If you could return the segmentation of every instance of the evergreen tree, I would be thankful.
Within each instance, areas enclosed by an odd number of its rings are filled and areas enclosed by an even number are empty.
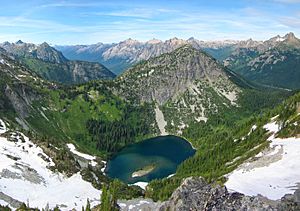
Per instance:
[[[89,199],[87,199],[87,200],[86,210],[84,211],[91,211],[91,209]]]
[[[107,211],[105,210],[109,211],[109,195],[108,190],[106,185],[104,185],[102,189],[101,202],[101,206],[100,210],[103,211]]]

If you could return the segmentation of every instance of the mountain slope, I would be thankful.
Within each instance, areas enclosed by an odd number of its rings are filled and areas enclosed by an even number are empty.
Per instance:
[[[12,115],[15,111],[19,113],[20,118],[28,117],[30,108],[30,104],[35,100],[39,100],[39,93],[38,89],[32,87],[37,87],[42,81],[40,78],[30,72],[22,65],[12,56],[5,51],[4,49],[0,48],[0,90],[1,88],[0,97],[0,111],[4,113],[9,116]],[[46,86],[51,84],[45,83]]]
[[[93,187],[91,183],[84,181],[79,172],[69,177],[62,173],[53,171],[50,169],[57,169],[59,164],[54,162],[55,158],[52,157],[60,150],[54,148],[48,147],[44,145],[40,146],[34,143],[24,134],[10,129],[6,123],[0,119],[0,158],[1,158],[0,173],[1,177],[0,184],[1,189],[0,200],[1,205],[8,205],[15,209],[19,208],[25,202],[31,206],[41,209],[47,206],[51,209],[57,206],[62,210],[81,209],[81,207],[86,205],[86,201],[90,199],[93,206],[99,204],[99,198],[101,191]],[[66,157],[74,167],[79,165],[71,157]],[[95,161],[94,167],[99,164]]]
[[[247,160],[244,164],[240,165],[237,169],[228,175],[227,174],[228,180],[226,184],[228,188],[250,195],[255,195],[260,194],[275,200],[280,199],[285,194],[292,194],[300,187],[298,186],[300,179],[300,158],[299,160],[300,144],[300,93],[298,93],[287,100],[278,107],[272,111],[273,118],[266,119],[268,122],[262,126],[267,131],[269,146],[257,155]],[[261,178],[258,181],[257,178]]]
[[[111,72],[104,66],[99,63],[94,62],[78,61],[67,61],[63,63],[52,63],[43,61],[39,59],[33,58],[21,58],[22,63],[28,67],[29,69],[33,71],[39,75],[43,78],[52,81],[54,81],[66,84],[77,84],[87,82],[93,80],[97,80],[101,79],[108,80],[112,79],[116,76]]]
[[[99,188],[111,182],[103,173],[104,163],[100,161],[111,153],[130,143],[143,139],[148,135],[155,133],[155,128],[151,128],[153,115],[147,105],[136,107],[120,99],[108,90],[104,81],[100,81],[78,86],[64,86],[43,80],[29,70],[10,54],[0,47],[0,134],[1,144],[0,155],[5,162],[0,165],[1,184],[0,203],[8,204],[15,208],[29,199],[31,205],[41,208],[49,203],[51,209],[57,204],[63,210],[68,210],[86,204],[87,197],[96,199],[95,204],[100,194]],[[135,186],[129,187],[122,183],[117,183],[120,188],[120,195],[128,199],[135,193],[138,197],[142,194],[141,189]],[[93,133],[91,125],[100,126],[105,125],[107,129],[104,134]],[[101,158],[80,153],[76,149],[102,156]],[[142,120],[138,119],[139,115],[148,116]],[[113,130],[110,125],[117,126]],[[25,195],[24,190],[30,191]],[[49,198],[42,194],[51,195]],[[18,183],[18,190],[14,185]]]
[[[300,63],[300,40],[295,37],[294,34],[290,33],[283,37],[277,36],[266,41],[250,47],[243,46],[236,48],[230,56],[223,61],[225,65],[236,72],[242,75],[249,80],[275,87],[280,87],[292,89],[300,89],[300,71],[299,67]]]
[[[242,162],[261,150],[267,145],[265,141],[266,135],[262,127],[266,120],[262,115],[253,117],[254,111],[261,113],[266,107],[276,105],[288,92],[281,93],[276,95],[254,89],[238,76],[222,66],[214,59],[205,53],[190,46],[182,46],[174,51],[137,64],[115,80],[109,81],[94,81],[79,85],[69,86],[58,85],[41,79],[17,61],[18,59],[2,51],[0,72],[3,76],[0,81],[1,93],[0,113],[1,119],[13,126],[21,125],[23,129],[27,129],[41,140],[40,146],[50,146],[50,152],[58,148],[59,152],[57,170],[72,174],[80,169],[69,156],[70,149],[65,149],[65,143],[72,142],[80,151],[92,153],[105,159],[126,145],[164,133],[180,134],[193,144],[197,151],[195,155],[181,164],[173,177],[152,181],[146,194],[156,199],[166,199],[179,184],[182,179],[192,175],[203,176],[208,179],[218,179],[235,168]],[[90,167],[84,176],[98,188],[104,183],[110,182],[103,174],[100,167],[96,169]],[[132,195],[131,188],[121,189],[123,196],[128,197]],[[258,125],[258,129],[249,133],[255,121]],[[239,156],[239,160],[231,165],[224,165]],[[137,195],[141,195],[141,191],[133,191]],[[12,91],[6,92],[8,86]]]
[[[116,76],[111,72],[104,66],[98,63],[79,61],[70,61],[65,58],[62,53],[53,48],[46,43],[43,43],[39,45],[28,43],[23,43],[21,40],[16,43],[10,43],[6,42],[0,45],[9,52],[14,55],[20,59],[24,65],[42,77],[48,80],[64,83],[70,84],[86,82],[91,80],[102,79],[111,79]]]
[[[161,110],[167,123],[166,128],[174,133],[180,133],[183,128],[188,126],[188,122],[193,122],[206,121],[211,114],[216,113],[227,107],[236,106],[236,101],[242,89],[232,81],[238,76],[228,74],[226,70],[214,59],[202,51],[196,49],[189,45],[187,45],[177,49],[171,53],[167,53],[140,63],[132,67],[117,79],[118,86],[116,92],[127,99],[135,101],[139,103],[146,102],[152,102],[156,103],[157,111]]]
[[[299,97],[299,93],[273,109],[260,107],[259,112],[251,112],[247,115],[247,108],[241,103],[241,107],[231,108],[210,117],[205,124],[203,122],[191,124],[188,128],[184,129],[182,136],[191,142],[197,149],[197,153],[192,157],[183,162],[178,168],[174,176],[160,180],[151,181],[148,187],[146,194],[156,200],[165,200],[170,197],[172,193],[181,183],[183,178],[191,176],[202,176],[209,182],[217,180],[220,183],[225,183],[229,174],[229,180],[228,187],[246,194],[255,195],[259,193],[270,197],[274,194],[280,194],[280,197],[287,193],[292,193],[295,189],[295,185],[299,180],[299,170],[294,166],[298,166],[299,160],[298,153],[300,148],[298,139],[295,138],[299,132]],[[273,126],[276,115],[276,125],[281,125],[280,130],[275,133],[277,137],[286,138],[283,140],[272,140],[275,136],[268,128],[270,120]],[[249,96],[247,104],[255,108],[255,101],[259,102],[258,95]],[[271,95],[265,94],[263,98],[267,98],[272,99]],[[236,169],[236,171],[231,179],[230,173]],[[279,101],[269,104],[275,106]],[[287,161],[288,157],[293,161]],[[269,170],[274,173],[269,174]],[[274,95],[274,99],[278,98]],[[256,163],[255,165],[250,162]]]
[[[114,152],[128,144],[156,134],[156,128],[154,124],[154,112],[150,104],[138,105],[134,105],[130,102],[127,102],[112,93],[110,88],[115,86],[114,82],[101,80],[75,86],[67,87],[43,80],[19,63],[18,59],[10,57],[8,53],[4,51],[0,66],[1,66],[0,73],[2,77],[0,81],[1,93],[0,114],[13,122],[17,120],[24,129],[31,130],[41,135],[62,140],[70,140],[74,141],[84,149],[96,153],[106,156]],[[148,118],[139,119],[138,115],[144,115]],[[106,128],[102,128],[104,124]]]

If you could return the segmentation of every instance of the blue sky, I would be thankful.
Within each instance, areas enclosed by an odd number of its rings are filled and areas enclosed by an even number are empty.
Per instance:
[[[158,0],[150,1],[142,0],[136,1],[114,0],[58,1],[42,0],[14,0],[6,1],[0,0],[1,9],[0,18],[0,42],[7,41],[15,42],[20,39],[27,42],[40,43],[45,41],[51,44],[88,44],[100,42],[108,43],[121,41],[130,38],[145,41],[154,38],[165,40],[174,37],[186,39],[192,37],[202,40],[244,39],[251,38],[261,40],[269,38],[278,34],[283,35],[291,31],[300,36],[300,0],[210,0],[206,1],[198,0]]]

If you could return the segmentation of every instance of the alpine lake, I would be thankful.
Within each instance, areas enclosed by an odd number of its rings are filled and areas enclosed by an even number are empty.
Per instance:
[[[128,146],[124,148],[108,161],[105,172],[109,177],[118,179],[126,183],[131,184],[138,182],[148,182],[154,179],[158,179],[163,178],[175,173],[178,165],[188,158],[194,155],[195,151],[189,142],[182,138],[170,135],[168,136],[161,136],[145,140]]]

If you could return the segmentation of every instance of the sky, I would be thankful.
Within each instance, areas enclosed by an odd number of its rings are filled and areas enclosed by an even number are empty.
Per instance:
[[[180,0],[108,0],[83,0],[79,1],[43,0],[0,0],[1,9],[0,16],[0,42],[8,41],[15,42],[20,39],[25,42],[40,43],[45,41],[51,44],[63,45],[78,44],[109,43],[118,42],[130,38],[145,41],[155,38],[163,40],[175,37],[186,39],[192,37],[202,40],[219,40],[232,39],[236,40],[252,38],[256,40],[265,40],[277,35],[284,35],[290,31],[300,36],[300,0]]]

